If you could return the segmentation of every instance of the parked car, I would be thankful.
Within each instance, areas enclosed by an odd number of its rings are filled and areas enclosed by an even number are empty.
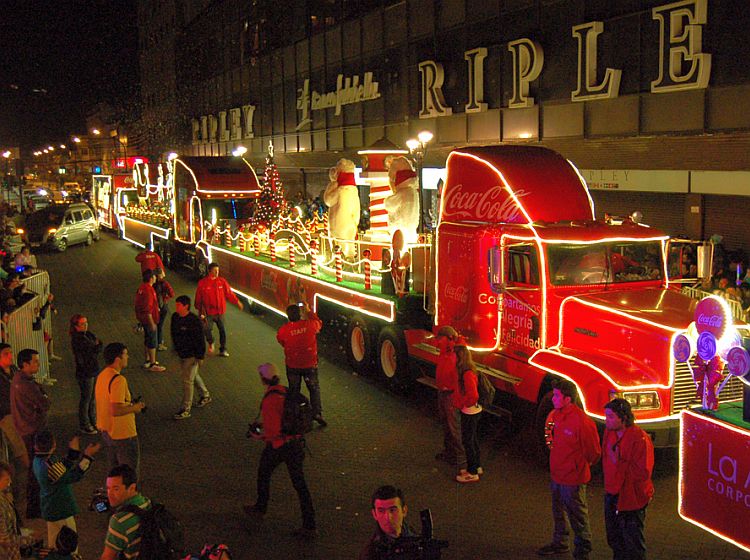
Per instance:
[[[53,248],[61,252],[66,250],[68,246],[81,243],[88,245],[100,238],[98,223],[90,207],[84,203],[56,204],[30,214],[26,221],[26,235],[31,247],[46,247]]]

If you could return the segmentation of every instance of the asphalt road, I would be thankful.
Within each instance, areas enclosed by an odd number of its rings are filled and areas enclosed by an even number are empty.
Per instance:
[[[486,473],[479,484],[460,486],[452,480],[452,469],[433,460],[442,440],[430,389],[420,388],[410,395],[393,394],[371,378],[352,374],[333,326],[320,339],[320,373],[324,410],[329,426],[309,434],[305,472],[317,511],[319,535],[315,543],[300,543],[290,533],[300,526],[299,507],[285,468],[278,469],[273,477],[269,512],[260,523],[244,517],[240,505],[254,502],[256,469],[262,445],[244,438],[247,423],[255,417],[262,389],[254,369],[265,360],[283,364],[282,352],[274,337],[282,319],[272,314],[257,316],[233,308],[228,311],[229,358],[210,357],[201,371],[215,401],[204,409],[193,409],[193,418],[176,422],[171,417],[180,404],[181,392],[176,356],[170,351],[160,353],[160,360],[169,367],[165,375],[141,370],[142,337],[134,333],[133,296],[140,279],[133,246],[105,234],[93,247],[73,247],[63,254],[39,254],[39,264],[49,270],[59,312],[54,321],[54,336],[63,361],[52,363],[52,374],[58,381],[49,391],[53,400],[50,423],[60,442],[67,441],[77,430],[77,391],[66,321],[75,312],[88,316],[90,329],[105,342],[121,341],[127,344],[133,357],[126,374],[134,395],[143,395],[149,410],[137,419],[142,448],[143,492],[167,504],[185,524],[189,547],[197,551],[204,542],[229,544],[235,559],[354,559],[373,528],[368,499],[375,486],[388,483],[400,486],[406,494],[411,524],[419,527],[419,509],[432,508],[436,537],[451,541],[442,558],[461,559],[536,559],[535,549],[550,541],[551,521],[547,470],[529,450],[526,435],[510,433],[499,421],[490,419],[482,425],[482,464]],[[657,455],[656,496],[648,511],[646,534],[651,559],[740,559],[749,555],[680,519],[676,511],[677,475],[676,452]],[[78,519],[84,559],[99,558],[108,516],[87,511],[92,489],[104,485],[107,468],[103,452],[75,492],[83,510]],[[588,490],[596,559],[610,558],[603,529],[601,475],[597,473]],[[194,295],[196,281],[185,271],[170,271],[167,276],[178,294]]]

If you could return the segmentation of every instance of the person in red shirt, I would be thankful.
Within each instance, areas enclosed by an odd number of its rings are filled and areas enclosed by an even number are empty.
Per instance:
[[[220,342],[219,355],[223,357],[230,357],[226,347],[226,332],[224,324],[224,315],[226,311],[226,301],[228,300],[242,310],[243,304],[234,293],[226,279],[219,276],[219,265],[211,262],[208,266],[208,275],[199,281],[194,300],[195,308],[200,315],[201,320],[205,320],[205,334],[208,345],[208,353],[212,353],[214,341],[212,330],[213,323],[218,327]]]
[[[472,359],[470,351],[463,343],[454,347],[456,358],[457,388],[451,395],[453,406],[460,411],[462,444],[465,450],[467,462],[467,469],[460,471],[456,477],[456,481],[462,483],[478,482],[480,469],[480,451],[477,431],[482,408],[479,404],[478,381],[475,371],[476,367]]]
[[[447,462],[457,467],[459,473],[467,468],[466,454],[462,443],[457,410],[452,404],[452,395],[457,389],[458,378],[456,367],[456,356],[454,349],[459,336],[456,330],[448,325],[439,328],[436,336],[438,348],[440,352],[437,360],[435,380],[438,392],[438,412],[443,428],[443,441],[444,449],[435,455],[435,459]]]
[[[578,391],[572,382],[559,378],[553,385],[552,400],[554,408],[546,418],[547,441],[550,451],[550,464],[552,503],[554,524],[553,541],[536,552],[539,556],[555,555],[567,552],[569,548],[567,543],[568,533],[566,516],[575,535],[573,557],[578,560],[588,560],[592,548],[591,533],[586,496],[586,485],[591,477],[590,466],[596,463],[602,455],[596,425],[573,401]]]
[[[270,493],[270,482],[273,472],[281,463],[285,463],[293,485],[299,497],[304,527],[296,532],[297,536],[308,538],[314,537],[316,529],[315,514],[311,496],[304,477],[303,464],[305,454],[303,436],[292,436],[283,434],[281,428],[287,389],[279,384],[278,370],[273,363],[265,363],[257,367],[261,381],[265,387],[265,393],[261,402],[260,413],[261,423],[252,424],[248,435],[254,439],[266,442],[259,462],[257,480],[257,499],[255,505],[243,505],[244,512],[251,516],[266,514]]]
[[[153,271],[157,269],[165,270],[164,265],[159,255],[147,247],[134,258],[136,262],[140,263],[142,275],[145,271],[149,270]]]
[[[605,429],[602,441],[602,458],[605,490],[604,503],[605,525],[608,543],[616,560],[645,560],[646,556],[644,529],[646,509],[654,494],[654,486],[651,478],[654,464],[654,448],[650,437],[642,429],[635,425],[630,403],[623,398],[616,398],[605,405]]]
[[[165,371],[165,367],[159,364],[156,358],[157,344],[157,326],[159,321],[160,313],[156,293],[153,287],[156,277],[152,270],[147,270],[142,273],[143,282],[139,287],[136,293],[134,306],[137,319],[143,327],[144,334],[145,356],[145,362],[143,367],[153,372],[161,372]]]
[[[289,322],[279,328],[276,338],[284,349],[286,369],[290,392],[300,392],[303,378],[310,395],[310,400],[316,422],[325,427],[327,423],[322,416],[322,406],[318,376],[317,334],[322,329],[322,322],[315,313],[311,311],[305,302],[288,306],[286,310]],[[302,310],[306,315],[302,319]]]

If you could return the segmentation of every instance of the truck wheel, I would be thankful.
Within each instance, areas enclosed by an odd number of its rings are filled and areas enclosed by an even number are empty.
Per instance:
[[[359,373],[363,373],[367,371],[372,362],[374,351],[374,344],[373,336],[367,323],[361,316],[355,314],[350,320],[348,326],[346,352],[349,363],[354,370]]]
[[[537,450],[540,460],[547,461],[549,456],[549,449],[546,443],[545,437],[546,421],[549,414],[553,409],[552,396],[552,389],[543,395],[538,404],[534,421],[532,438],[534,446]]]
[[[406,346],[402,331],[390,326],[386,326],[381,331],[378,338],[377,353],[376,360],[381,377],[390,387],[402,390],[407,389],[413,382],[410,371]]]
[[[205,277],[208,273],[208,261],[204,258],[198,256],[195,268],[195,272],[199,279]]]
[[[170,247],[168,243],[162,245],[161,256],[163,263],[166,268],[172,268],[172,252]]]

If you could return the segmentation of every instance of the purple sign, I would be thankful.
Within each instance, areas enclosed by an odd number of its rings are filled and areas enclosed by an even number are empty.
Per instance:
[[[673,344],[673,354],[677,362],[687,362],[690,358],[693,351],[690,339],[685,335],[681,334],[676,337]]]
[[[742,347],[732,347],[727,354],[727,368],[730,374],[736,376],[745,376],[750,370],[750,354]]]
[[[717,345],[716,337],[711,332],[705,331],[699,335],[697,343],[697,352],[699,357],[706,361],[711,360],[716,355]]]
[[[731,317],[728,316],[726,308],[716,296],[710,296],[701,300],[696,307],[694,317],[698,333],[710,332],[716,339],[722,336],[725,326],[731,323]]]

